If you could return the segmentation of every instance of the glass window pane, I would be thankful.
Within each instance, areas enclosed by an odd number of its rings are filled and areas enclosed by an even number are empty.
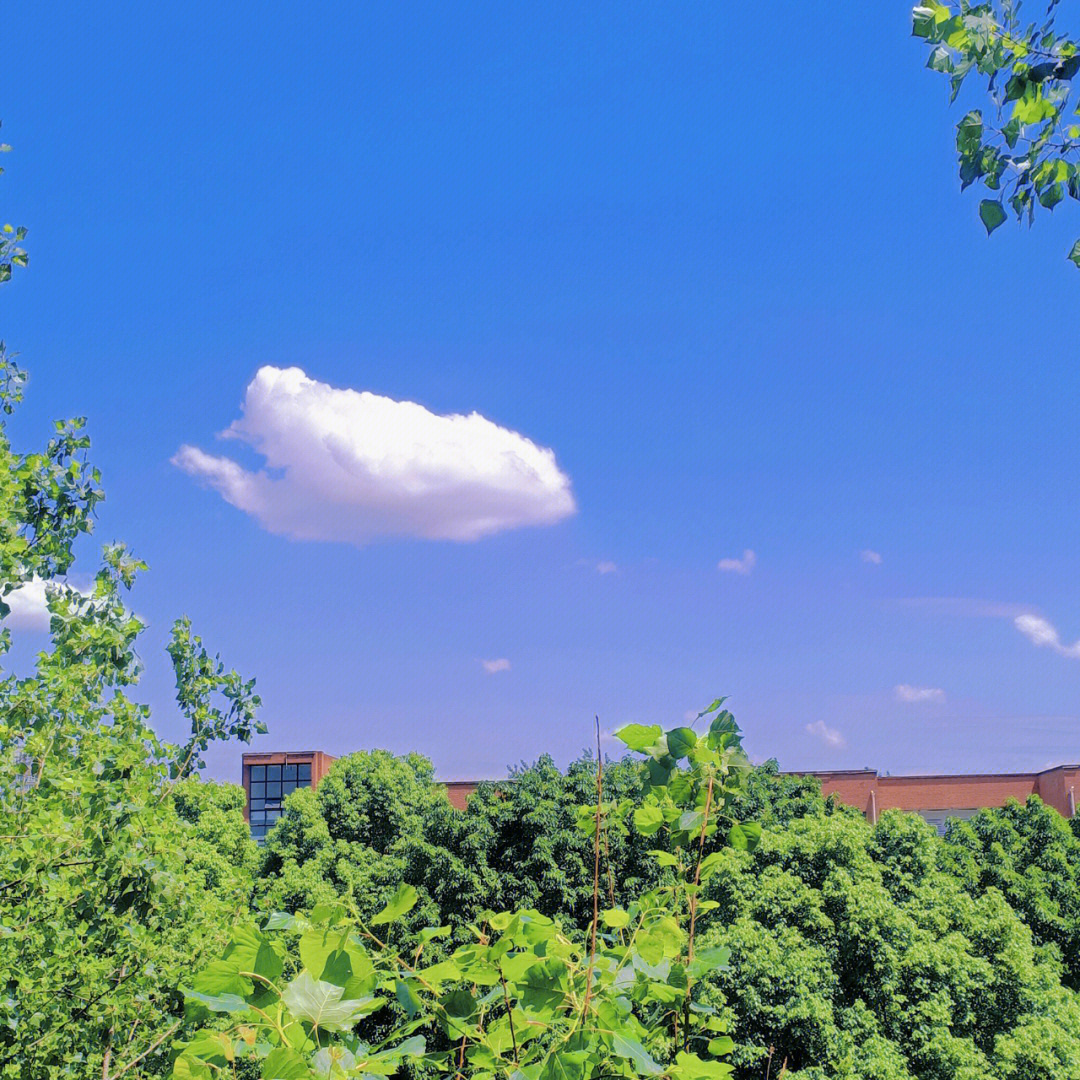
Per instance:
[[[266,786],[266,798],[281,798],[282,786],[280,782],[269,782]]]
[[[258,810],[262,810],[264,807],[264,799],[255,799],[253,798],[250,803],[250,809],[253,811]]]
[[[285,765],[283,776],[285,780],[295,780],[297,773],[297,767],[295,764]]]
[[[280,816],[280,810],[272,810],[266,810],[266,819],[269,824],[278,820]]]
[[[310,782],[311,778],[311,767],[310,763],[298,765],[298,780]]]
[[[283,785],[283,796],[286,796],[296,789],[296,781],[286,781]]]
[[[264,811],[258,811],[256,812],[250,812],[249,819],[251,824],[260,824],[266,821]]]
[[[267,780],[281,780],[281,765],[272,765],[267,767]]]
[[[265,783],[253,783],[250,786],[250,794],[252,798],[261,798],[265,796],[265,790],[266,786]]]
[[[252,836],[259,839],[265,835],[265,826],[261,825],[252,825],[251,832]]]
[[[250,767],[250,780],[253,782],[265,780],[266,767],[261,765]]]

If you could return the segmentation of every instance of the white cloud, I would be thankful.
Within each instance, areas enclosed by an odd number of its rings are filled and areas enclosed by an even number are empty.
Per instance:
[[[46,581],[35,577],[7,596],[6,601],[10,608],[10,614],[2,621],[12,628],[38,632],[48,632],[50,624],[50,615],[47,606]]]
[[[846,741],[838,730],[828,727],[822,719],[806,725],[807,732],[821,739],[829,746],[838,749],[846,747]]]
[[[308,377],[300,368],[262,367],[247,388],[240,417],[221,436],[243,441],[265,458],[265,468],[251,472],[229,457],[211,455],[191,445],[182,446],[171,462],[218,492],[226,501],[254,517],[266,530],[296,539],[341,541],[362,544],[381,537],[400,536],[468,541],[520,526],[553,524],[576,512],[570,480],[558,467],[554,452],[477,414],[440,416],[416,403],[349,389],[337,389]]]
[[[1072,658],[1080,658],[1080,640],[1068,646],[1061,642],[1057,629],[1047,620],[1039,616],[1031,614],[1024,614],[1015,618],[1014,624],[1018,630],[1037,646],[1045,646],[1050,648],[1061,655]]]
[[[879,552],[869,549],[865,549],[860,552],[860,557],[863,562],[874,565],[882,565],[882,557]]]
[[[757,559],[754,551],[750,549],[745,549],[741,558],[726,558],[719,560],[718,569],[725,572],[732,572],[748,576],[756,564]]]
[[[598,573],[604,575],[617,572],[617,565],[611,561],[600,561],[596,567]]]
[[[509,660],[505,658],[497,658],[499,659],[482,660],[481,663],[486,673],[491,674],[495,674],[499,672],[510,670],[511,664]]]
[[[946,697],[944,690],[939,688],[914,686],[906,684],[901,684],[894,687],[895,696],[898,700],[909,703],[918,703],[932,701],[944,701]]]
[[[92,586],[84,579],[79,579],[79,584],[75,584],[71,581],[58,581],[47,582],[39,577],[34,577],[9,594],[5,599],[11,610],[8,616],[3,619],[3,624],[11,628],[30,632],[45,633],[50,629],[50,614],[47,604],[47,585],[52,584],[59,588],[66,586],[88,593]]]

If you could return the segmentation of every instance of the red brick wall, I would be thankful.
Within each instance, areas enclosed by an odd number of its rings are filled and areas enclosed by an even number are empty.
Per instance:
[[[1000,806],[1012,797],[1022,801],[1033,793],[1068,818],[1074,815],[1080,794],[1080,765],[1056,767],[1039,773],[936,776],[882,776],[872,769],[811,773],[821,780],[823,794],[836,796],[840,801],[857,809],[873,821],[886,809],[894,808],[909,811],[958,810]],[[243,765],[311,762],[313,787],[326,775],[335,757],[317,752],[243,754]],[[478,781],[450,781],[443,784],[450,804],[461,811],[478,785]],[[243,769],[243,782],[246,790],[248,783],[248,769]]]

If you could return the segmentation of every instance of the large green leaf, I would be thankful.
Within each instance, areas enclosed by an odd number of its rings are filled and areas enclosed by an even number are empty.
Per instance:
[[[660,725],[653,725],[629,724],[617,730],[614,735],[625,743],[629,749],[638,752],[643,752],[649,747],[653,745],[662,733]]]
[[[333,1031],[347,1031],[362,1017],[378,1008],[379,1002],[371,999],[343,999],[343,988],[330,983],[314,980],[307,971],[303,972],[287,986],[281,995],[283,1004],[295,1018],[308,1021],[321,1029]]]
[[[667,748],[671,756],[677,760],[686,757],[696,747],[698,740],[697,734],[690,727],[681,727],[670,730],[667,734]]]
[[[612,1039],[612,1051],[614,1055],[631,1061],[639,1075],[659,1075],[663,1073],[663,1067],[654,1060],[639,1041],[627,1035],[615,1034]]]
[[[372,926],[385,924],[395,921],[412,909],[417,902],[418,896],[416,889],[411,885],[406,883],[401,885],[387,904],[371,921]]]

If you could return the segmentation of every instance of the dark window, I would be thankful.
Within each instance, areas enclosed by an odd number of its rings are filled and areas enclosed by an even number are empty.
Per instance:
[[[271,765],[267,767],[267,780],[281,780],[281,765]]]
[[[297,777],[297,766],[294,764],[284,766],[284,771],[283,778],[287,781],[295,781]]]
[[[283,790],[283,796],[286,796],[296,789],[297,785],[295,781],[287,781],[282,784]]]
[[[250,794],[252,798],[261,798],[265,797],[266,789],[266,784],[262,783],[252,782],[250,785]]]
[[[250,802],[250,809],[253,811],[263,809],[265,804],[263,799],[252,798]]]
[[[298,765],[298,774],[297,779],[307,785],[310,784],[311,778],[311,763],[305,763]]]
[[[266,785],[266,797],[278,799],[281,797],[282,790],[282,786],[280,782],[268,782]]]

